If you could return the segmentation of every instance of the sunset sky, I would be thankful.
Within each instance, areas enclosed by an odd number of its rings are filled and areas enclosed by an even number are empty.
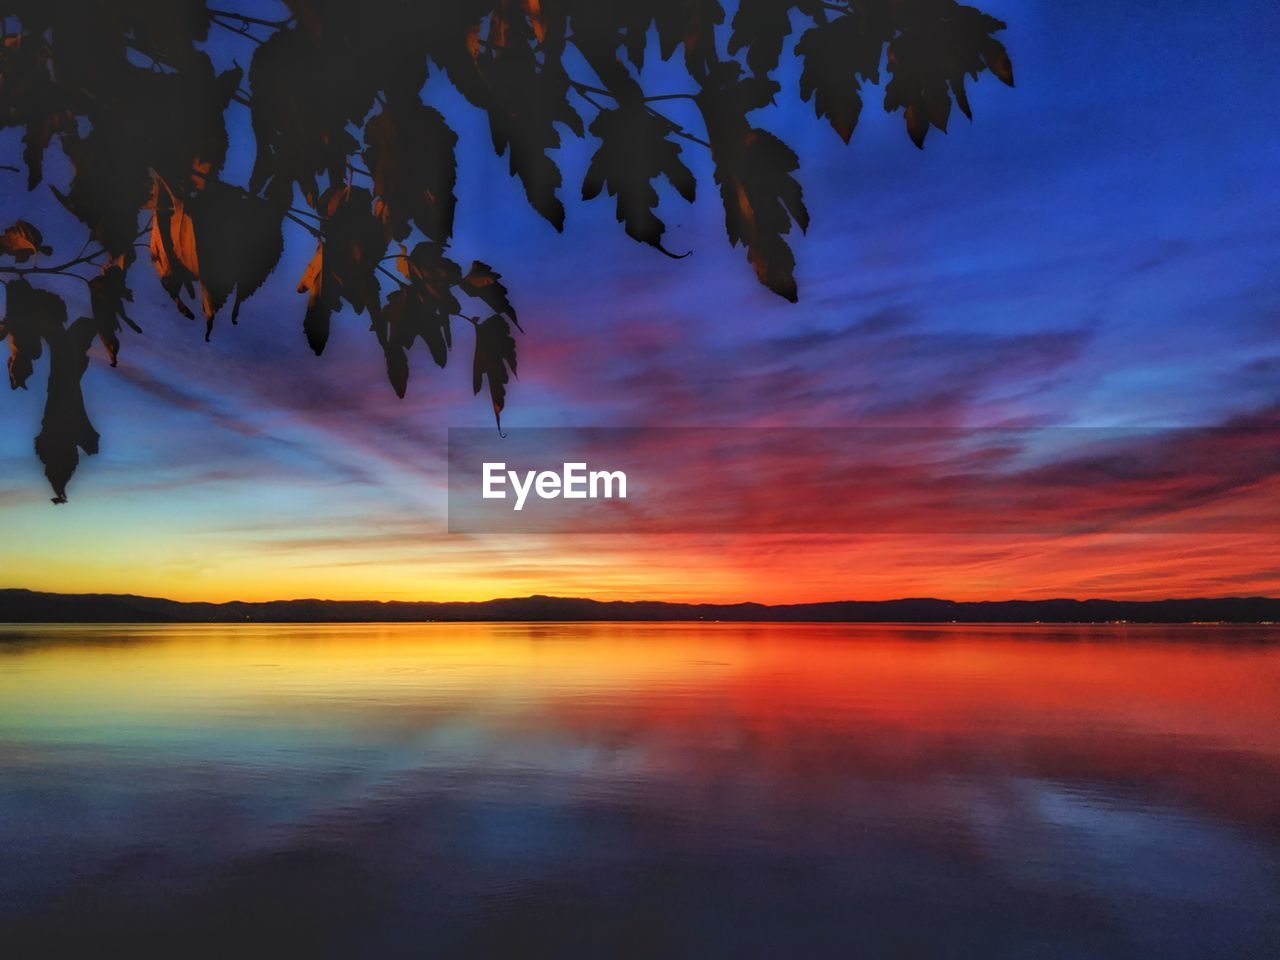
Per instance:
[[[849,148],[796,96],[798,65],[783,61],[779,105],[753,117],[795,147],[813,226],[795,238],[801,301],[792,306],[758,286],[741,249],[729,248],[707,156],[689,143],[683,157],[700,177],[697,204],[663,193],[668,247],[694,254],[677,263],[626,238],[609,199],[577,200],[591,145],[571,140],[561,154],[568,219],[562,236],[536,215],[492,148],[486,119],[435,82],[426,90],[461,135],[455,259],[483,259],[504,275],[525,329],[504,425],[530,426],[1213,426],[1249,418],[1275,424],[1280,403],[1280,102],[1274,95],[1280,16],[1268,2],[1129,4],[986,1],[977,5],[1005,20],[1018,88],[985,77],[971,89],[975,123],[958,116],[919,153],[873,93]],[[789,601],[848,598],[1241,595],[1280,592],[1274,531],[1165,534],[1064,533],[458,535],[445,530],[445,430],[493,424],[487,397],[471,397],[471,331],[455,326],[455,354],[444,372],[417,346],[406,400],[393,394],[366,318],[341,314],[323,358],[313,357],[301,330],[306,298],[293,291],[315,245],[297,229],[271,282],[244,306],[237,329],[221,317],[211,343],[167,301],[144,257],[131,273],[135,317],[146,333],[125,339],[117,370],[97,355],[84,384],[90,415],[103,438],[101,455],[83,460],[64,506],[54,506],[30,444],[40,422],[43,385],[0,397],[0,518],[5,585],[64,591],[132,592],[184,599],[280,598],[472,599],[540,593],[616,598]],[[73,256],[83,236],[46,190],[21,196],[21,177],[1,172],[5,210],[39,224],[60,255]],[[254,151],[245,109],[233,103],[227,179],[244,182]],[[241,41],[220,35],[211,52],[219,63],[248,62]],[[66,161],[52,149],[47,179],[62,183]],[[56,280],[77,315],[81,289]],[[1276,491],[1279,462],[1254,487]]]

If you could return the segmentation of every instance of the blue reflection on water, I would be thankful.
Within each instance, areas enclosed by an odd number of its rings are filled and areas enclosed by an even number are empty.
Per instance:
[[[0,938],[26,955],[110,949],[161,955],[563,956],[1256,957],[1276,955],[1280,897],[1280,650],[1255,631],[1082,628],[1064,644],[1063,628],[727,626],[430,626],[63,629],[0,644]]]

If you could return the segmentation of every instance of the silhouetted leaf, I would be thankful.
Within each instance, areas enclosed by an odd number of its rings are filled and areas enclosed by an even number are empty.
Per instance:
[[[261,286],[274,269],[283,251],[282,214],[272,203],[220,181],[212,181],[192,201],[192,216],[203,307],[209,330],[216,314],[234,291],[235,299],[232,311],[232,323],[237,321],[241,304]]]
[[[449,0],[443,3],[436,0],[363,0],[355,16],[351,4],[342,0],[284,0],[296,20],[299,31],[314,48],[317,63],[328,63],[328,75],[304,76],[316,94],[336,98],[349,97],[351,104],[365,103],[365,109],[348,116],[354,124],[367,112],[368,102],[363,99],[378,90],[414,95],[421,89],[427,77],[426,53],[434,36],[455,8],[493,7],[493,0]],[[316,63],[299,63],[303,74]]]
[[[327,172],[330,189],[342,183],[350,155],[359,147],[346,125],[360,120],[371,107],[377,87],[375,74],[360,74],[337,38],[331,50],[312,33],[300,28],[277,31],[256,50],[248,72],[252,98],[252,126],[258,150],[249,185],[254,194],[266,189],[278,205],[285,206],[291,201],[294,182],[312,204],[321,192],[318,177]]]
[[[35,226],[24,220],[18,220],[0,234],[0,255],[13,256],[18,263],[25,262],[37,254],[47,255],[52,253],[52,248],[44,244],[42,234]]]
[[[127,315],[124,304],[133,300],[132,293],[125,284],[125,274],[123,268],[112,264],[103,273],[89,280],[89,287],[92,318],[98,338],[107,350],[112,367],[116,367],[118,361],[120,320],[136,332],[141,333],[140,329]]]
[[[186,66],[196,51],[195,44],[205,42],[208,38],[210,17],[205,0],[112,0],[131,37],[131,45],[155,60],[175,66]]]
[[[429,239],[443,244],[453,232],[456,172],[455,152],[457,137],[439,112],[414,101],[392,101],[366,124],[364,159],[372,175],[376,214],[383,223],[390,238],[402,240],[409,236],[411,219]]]
[[[488,348],[502,345],[493,335],[498,322],[507,331],[507,319],[516,324],[516,312],[498,273],[485,263],[476,260],[464,276],[457,263],[446,256],[441,245],[425,242],[397,258],[398,268],[410,283],[389,296],[381,320],[375,327],[387,358],[388,375],[401,397],[408,377],[407,350],[415,338],[423,339],[437,365],[444,368],[451,345],[451,318],[460,314],[459,293],[478,299],[496,312],[493,321],[482,324],[475,370],[481,372]],[[500,384],[490,383],[500,409],[506,383],[504,374]],[[514,370],[514,341],[510,346],[511,365]]]
[[[681,147],[669,138],[673,128],[670,122],[646,109],[641,102],[613,110],[602,110],[591,125],[590,132],[601,139],[601,145],[593,157],[583,183],[583,199],[593,199],[604,189],[617,198],[616,216],[632,238],[661,249],[665,225],[653,212],[660,200],[652,181],[663,175],[687,201],[694,202],[696,186],[693,174],[681,160]]]
[[[879,83],[883,49],[894,29],[886,16],[888,8],[880,5],[864,5],[827,23],[818,24],[806,31],[797,42],[796,52],[803,62],[800,84],[801,97],[806,101],[813,97],[816,115],[827,118],[838,135],[848,144],[859,118],[863,103],[860,92],[861,82]]]
[[[381,318],[376,318],[373,326],[386,356],[388,376],[398,395],[403,399],[409,374],[407,352],[415,338],[422,337],[438,366],[445,367],[451,342],[451,315],[458,313],[460,306],[452,290],[461,282],[461,267],[445,255],[443,246],[432,242],[418,243],[411,254],[403,250],[397,260],[398,269],[409,281],[409,285],[396,290],[389,296]]]
[[[325,247],[321,242],[306,269],[297,288],[297,292],[309,294],[307,309],[304,318],[304,330],[309,346],[318,357],[323,352],[329,336],[331,314],[341,307],[336,284],[327,278],[325,268]]]
[[[945,132],[949,118],[953,98],[967,117],[972,117],[965,87],[966,75],[976,78],[987,68],[1008,85],[1013,85],[1012,67],[1004,46],[990,35],[1005,28],[1004,23],[973,8],[950,2],[916,2],[894,11],[900,18],[898,34],[889,42],[887,58],[891,78],[885,88],[885,110],[902,109],[909,135],[917,147],[922,148],[930,125]]]
[[[778,64],[785,40],[791,31],[791,11],[797,10],[816,20],[825,19],[825,5],[819,0],[741,0],[732,21],[732,30],[728,44],[728,51],[732,56],[745,48],[747,52],[747,65],[753,73],[763,76],[773,70]]]
[[[227,139],[223,113],[241,78],[238,68],[216,76],[207,55],[199,54],[182,74],[162,74],[133,66],[122,72],[110,97],[95,110],[92,128],[85,137],[67,130],[62,140],[75,171],[66,194],[54,190],[65,207],[90,228],[91,235],[114,255],[133,261],[133,243],[138,232],[138,213],[151,197],[153,174],[162,177],[177,193],[201,184],[219,170],[225,158]]]
[[[27,123],[23,140],[24,144],[23,158],[28,170],[28,190],[34,190],[43,180],[43,157],[54,136],[70,126],[74,121],[70,111],[59,111],[55,109],[47,112]]]
[[[411,339],[402,331],[413,323],[407,316],[411,308],[406,290],[398,289],[390,294],[382,312],[383,321],[387,329],[379,334],[384,354],[388,378],[397,396],[402,400],[406,395],[410,370],[407,354]]]
[[[645,51],[655,18],[655,6],[648,3],[604,4],[589,0],[578,0],[572,7],[571,26],[575,47],[586,34],[594,44],[604,41],[604,46],[612,53],[621,45],[628,59],[638,70],[643,68]]]
[[[396,258],[397,270],[416,287],[424,288],[430,297],[440,300],[451,295],[450,290],[462,281],[461,267],[447,256],[443,245],[428,241],[417,244],[411,252],[406,252],[402,245],[400,255]],[[451,312],[456,312],[459,308],[455,302]]]
[[[151,258],[163,286],[185,317],[194,317],[180,295],[194,296],[194,283],[199,282],[208,340],[214,318],[234,290],[236,297],[232,319],[237,320],[241,303],[259,288],[274,268],[282,252],[281,212],[267,201],[217,180],[208,182],[192,199],[179,198],[163,181],[157,178],[150,246]]]
[[[560,146],[561,140],[556,124],[563,124],[580,137],[583,133],[582,119],[568,102],[569,79],[558,60],[540,60],[535,51],[536,42],[531,25],[506,7],[493,11],[484,24],[476,23],[467,35],[467,55],[442,55],[450,77],[468,100],[487,111],[494,148],[499,155],[507,152],[511,176],[519,176],[530,204],[559,231],[564,227],[564,207],[557,195],[562,179],[558,166],[546,153]]]
[[[375,317],[380,310],[380,291],[375,272],[387,246],[381,226],[371,210],[372,198],[367,190],[347,186],[328,190],[320,199],[319,208],[324,218],[321,242],[298,287],[298,293],[306,292],[310,294],[304,324],[309,345],[318,356],[327,344],[330,315],[345,301],[359,314],[368,309]]]
[[[501,275],[486,263],[477,260],[472,263],[470,270],[459,282],[459,288],[467,295],[482,300],[493,312],[507,316],[513,324],[519,327],[516,311],[509,299],[507,288],[501,282]]]
[[[98,453],[99,435],[88,418],[82,394],[81,381],[88,364],[88,350],[95,334],[94,320],[86,317],[76,321],[68,328],[47,331],[45,336],[50,349],[48,389],[41,430],[35,441],[36,452],[45,467],[45,474],[55,492],[54,503],[66,503],[66,486],[78,466],[80,449],[90,455]]]
[[[451,342],[450,314],[457,310],[457,302],[447,293],[440,299],[431,296],[430,291],[420,286],[398,288],[389,295],[382,313],[383,326],[378,329],[387,364],[388,376],[398,396],[404,398],[409,374],[407,352],[415,339],[420,337],[427,346],[435,363],[442,369],[446,364]]]
[[[50,357],[47,398],[41,430],[35,441],[35,448],[55,495],[54,503],[65,503],[65,488],[78,463],[78,448],[90,454],[98,452],[98,437],[85,412],[79,382],[88,362],[87,353],[96,331],[93,319],[84,318],[67,327],[67,312],[63,300],[53,293],[33,288],[24,278],[8,281],[4,329],[9,338],[11,352],[9,367],[11,387],[24,386],[32,371],[32,361],[41,357],[41,341],[48,345]]]
[[[804,230],[808,224],[808,212],[803,203],[801,186],[790,174],[798,168],[798,158],[779,138],[751,125],[744,114],[768,103],[778,84],[758,78],[741,78],[741,67],[731,61],[718,65],[696,98],[705,120],[715,165],[715,176],[726,212],[726,228],[731,244],[743,243],[760,282],[779,295],[795,303],[798,294],[794,276],[795,258],[783,236],[790,232],[792,220]]]
[[[515,374],[517,368],[516,345],[507,320],[500,315],[494,315],[476,324],[476,340],[473,364],[473,392],[478,394],[486,377],[497,423],[501,430],[501,413],[504,408],[509,374]]]
[[[653,11],[653,20],[657,29],[661,56],[666,61],[679,45],[684,47],[686,70],[695,78],[703,78],[717,61],[715,28],[724,22],[724,9],[717,0],[654,0],[650,5]]]
[[[193,297],[198,265],[195,247],[194,228],[186,211],[185,205],[158,176],[154,185],[152,202],[153,214],[149,245],[149,254],[162,286],[185,318],[194,319],[194,314],[182,298],[182,294]]]
[[[28,189],[33,189],[42,181],[44,152],[54,135],[72,123],[72,117],[67,98],[54,82],[50,67],[48,45],[40,33],[8,33],[0,46],[0,126],[24,126],[23,145],[23,159],[28,171]]]
[[[34,288],[24,277],[6,282],[6,313],[3,326],[9,342],[10,351],[8,370],[11,389],[24,388],[33,370],[33,363],[42,356],[42,338],[49,330],[60,330],[65,326],[67,313],[64,302],[55,294]]]

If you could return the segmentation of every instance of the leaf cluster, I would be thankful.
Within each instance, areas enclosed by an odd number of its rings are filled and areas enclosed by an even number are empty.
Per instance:
[[[473,387],[487,387],[499,422],[516,364],[516,314],[498,272],[477,260],[466,271],[449,254],[455,219],[458,137],[447,118],[422,100],[430,84],[449,84],[487,118],[492,145],[534,210],[559,231],[565,226],[564,177],[555,155],[566,134],[596,143],[580,192],[585,201],[608,195],[627,235],[666,254],[661,184],[693,203],[698,187],[685,151],[708,150],[730,243],[742,246],[761,284],[790,301],[798,298],[791,230],[808,226],[796,152],[751,117],[781,93],[772,73],[790,48],[802,63],[799,92],[847,143],[861,115],[863,90],[886,74],[884,107],[902,113],[909,136],[921,146],[930,127],[945,130],[953,104],[969,116],[966,81],[987,72],[1012,85],[1010,60],[995,35],[1004,24],[954,0],[744,0],[728,11],[718,0],[368,0],[285,0],[283,8],[222,10],[203,0],[0,0],[0,126],[21,129],[20,158],[28,190],[44,184],[46,152],[57,142],[70,162],[70,178],[48,186],[85,229],[86,244],[72,260],[50,264],[53,253],[37,226],[16,216],[0,236],[0,272],[11,277],[1,334],[9,343],[10,386],[25,387],[38,360],[47,353],[50,367],[44,426],[35,446],[59,502],[82,453],[95,453],[99,439],[85,412],[80,384],[92,342],[100,340],[114,366],[131,298],[127,279],[144,247],[162,286],[183,316],[204,319],[206,338],[229,302],[232,322],[281,261],[287,220],[315,237],[315,251],[298,283],[305,338],[318,355],[325,349],[335,312],[367,316],[397,395],[408,390],[411,350],[419,340],[436,366],[448,363],[458,321],[473,329]],[[246,110],[257,151],[247,183],[225,180],[229,113]],[[651,36],[662,59],[680,62],[687,89],[650,93],[640,81]],[[88,287],[89,314],[70,323],[63,297],[33,283],[76,277]],[[207,51],[214,32],[243,47],[231,68],[219,72]],[[700,126],[689,127],[670,112],[672,101],[688,101]]]

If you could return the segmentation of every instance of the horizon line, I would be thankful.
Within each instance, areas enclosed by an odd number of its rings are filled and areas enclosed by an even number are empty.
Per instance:
[[[1098,603],[1137,604],[1250,601],[1280,602],[1280,597],[1261,594],[1244,594],[1177,596],[1142,598],[1061,595],[1035,598],[1008,597],[960,600],[932,595],[917,595],[874,598],[841,598],[777,603],[753,600],[678,600],[647,597],[640,599],[607,599],[578,595],[537,593],[521,595],[494,596],[479,600],[338,598],[313,596],[278,597],[267,600],[212,600],[204,599],[180,600],[165,596],[127,592],[103,591],[71,592],[42,590],[24,587],[0,587],[0,595],[20,593],[53,598],[113,598],[147,600],[182,605],[226,606],[231,605],[259,605],[283,603],[308,603],[404,605],[420,604],[470,606],[504,602],[540,600],[570,601],[600,604],[658,604],[689,607],[703,606],[720,607],[756,606],[771,609],[780,609],[838,604],[873,604],[925,602],[961,605],[996,604]]]
[[[1263,625],[1280,623],[1280,598],[1262,596],[1170,597],[1148,600],[1058,597],[1045,599],[953,600],[931,597],[906,597],[878,600],[831,600],[776,604],[742,600],[730,603],[650,600],[605,600],[537,594],[481,600],[337,600],[312,597],[258,601],[183,601],[125,593],[58,593],[16,587],[0,589],[0,623],[7,624],[319,623],[532,622],[673,622],[903,624],[1208,624]]]

